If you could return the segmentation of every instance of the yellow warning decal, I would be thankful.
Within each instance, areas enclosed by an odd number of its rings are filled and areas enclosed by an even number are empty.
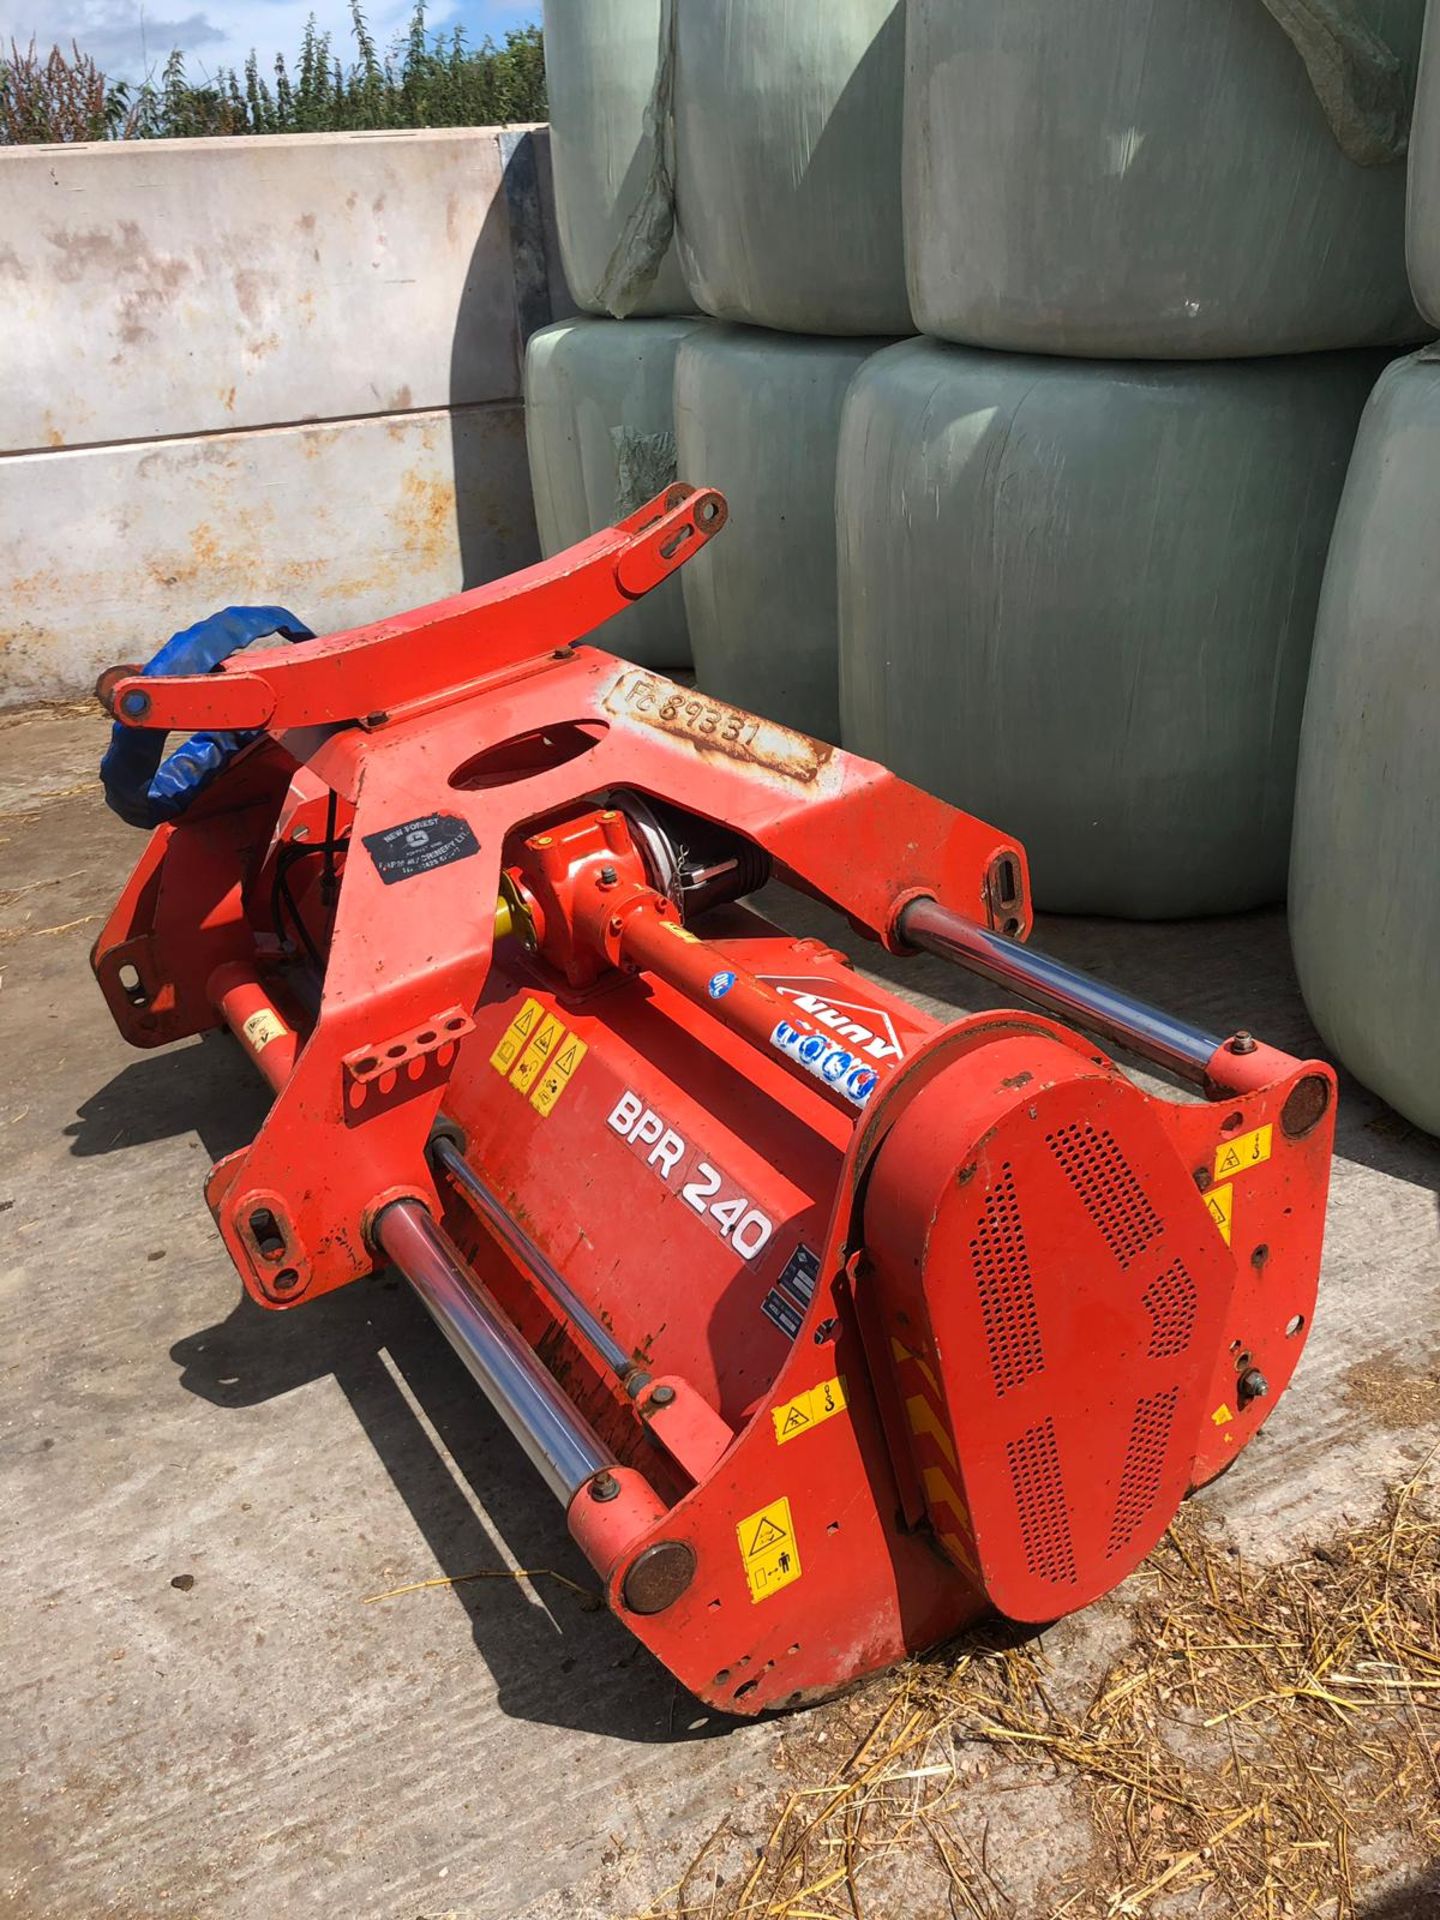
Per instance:
[[[753,1601],[758,1603],[801,1577],[801,1568],[788,1498],[780,1498],[741,1521],[736,1530],[743,1566]]]
[[[547,1016],[539,1000],[528,998],[502,1037],[489,1061],[494,1069],[506,1077],[520,1093],[529,1095],[533,1106],[542,1117],[549,1117],[589,1048],[554,1015]]]
[[[537,999],[528,998],[502,1037],[490,1059],[490,1063],[497,1072],[507,1075],[530,1037],[543,1018],[543,1009]]]
[[[532,1106],[544,1117],[548,1117],[589,1049],[573,1032],[567,1034],[546,1067],[530,1097]]]
[[[677,921],[666,919],[661,922],[665,930],[669,932],[675,937],[685,942],[695,944],[699,943],[698,937],[683,926]]]
[[[510,1076],[510,1083],[522,1092],[527,1093],[559,1045],[565,1030],[562,1022],[553,1015],[544,1019],[534,1033]]]
[[[1222,1144],[1216,1150],[1214,1168],[1216,1180],[1225,1179],[1269,1160],[1272,1152],[1273,1126],[1266,1124]]]
[[[782,1444],[812,1430],[824,1421],[845,1410],[847,1405],[843,1379],[835,1377],[773,1409],[772,1413],[777,1443]]]
[[[1227,1182],[1206,1192],[1204,1198],[1207,1209],[1223,1240],[1228,1246],[1231,1242],[1233,1215],[1233,1185]]]
[[[1212,1413],[1211,1418],[1213,1423],[1218,1427],[1231,1422],[1234,1417],[1228,1404],[1222,1402]]]
[[[255,1053],[259,1053],[270,1043],[285,1036],[287,1029],[281,1019],[271,1009],[261,1009],[244,1020],[242,1030],[246,1041]]]

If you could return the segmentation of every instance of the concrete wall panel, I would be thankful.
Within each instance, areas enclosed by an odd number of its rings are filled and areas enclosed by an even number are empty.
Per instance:
[[[519,396],[522,309],[534,305],[536,262],[504,185],[521,135],[493,128],[152,142],[0,149],[0,301],[6,343],[0,397],[0,448],[24,450],[448,406]],[[532,177],[549,172],[536,156],[537,139],[520,156]]]
[[[538,557],[520,411],[521,359],[528,334],[571,309],[560,272],[546,129],[523,127],[0,149],[0,707],[84,693],[102,665],[145,658],[171,632],[228,603],[281,601],[321,631],[352,625],[490,580]]]
[[[75,694],[109,664],[146,659],[170,633],[230,603],[283,604],[320,632],[335,631],[433,600],[531,563],[539,553],[531,508],[521,407],[505,404],[0,459],[0,579],[8,584],[0,612],[0,684],[5,705]]]

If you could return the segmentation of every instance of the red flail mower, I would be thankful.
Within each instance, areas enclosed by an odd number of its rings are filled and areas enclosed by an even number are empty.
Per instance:
[[[264,1307],[285,1312],[391,1264],[410,1282],[554,1495],[617,1615],[697,1697],[742,1715],[808,1701],[951,1635],[991,1608],[1020,1622],[1048,1622],[1111,1590],[1155,1544],[1186,1494],[1221,1473],[1255,1434],[1291,1378],[1314,1304],[1334,1120],[1334,1075],[1239,1034],[1213,1037],[1030,950],[1026,861],[1016,841],[870,764],[582,644],[583,637],[698,553],[726,520],[720,495],[677,485],[625,522],[507,580],[363,629],[235,655],[211,673],[174,677],[112,669],[100,696],[123,727],[242,730],[255,736],[178,818],[157,828],[92,957],[119,1030],[142,1048],[228,1026],[275,1092],[258,1137],[212,1169],[205,1194],[246,1289]],[[891,954],[938,954],[1038,1007],[938,1021],[746,904],[769,878],[832,905]],[[1093,1035],[1189,1083],[1171,1098],[1141,1090]]]

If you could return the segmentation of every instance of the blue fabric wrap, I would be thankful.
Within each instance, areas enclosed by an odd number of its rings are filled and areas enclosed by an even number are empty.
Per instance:
[[[128,823],[147,830],[178,817],[245,747],[258,737],[256,731],[218,731],[197,733],[164,759],[165,730],[128,728],[116,721],[99,772],[109,807]],[[188,676],[209,672],[234,653],[272,634],[294,641],[312,638],[311,630],[285,608],[271,607],[230,607],[172,636],[143,669],[146,677]]]

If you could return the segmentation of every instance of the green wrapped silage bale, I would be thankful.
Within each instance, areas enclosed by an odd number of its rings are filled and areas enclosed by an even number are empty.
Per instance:
[[[893,336],[912,332],[905,282],[900,198],[905,6],[898,0],[681,0],[676,14],[674,100],[676,194],[682,264],[696,305],[716,317],[802,333]]]
[[[842,743],[1020,837],[1029,851],[1036,904],[1049,909],[1155,919],[1235,911],[1284,896],[1300,712],[1326,549],[1358,419],[1378,363],[1372,354],[1199,364],[1027,359],[915,341],[874,356],[858,371],[844,409],[837,482]]]
[[[526,436],[541,548],[547,556],[628,515],[677,478],[673,398],[674,362],[682,340],[706,322],[686,318],[628,320],[579,319],[559,322],[531,336],[525,364]],[[596,632],[596,643],[640,664],[667,668],[688,667],[690,656],[680,579],[667,581]]]
[[[1407,247],[1410,280],[1418,306],[1432,326],[1440,330],[1440,0],[1433,0],[1428,13],[1415,100],[1409,159]]]
[[[1194,357],[1255,356],[1423,339],[1409,294],[1404,259],[1406,133],[1425,0],[909,0],[904,173],[905,230],[912,306],[920,330],[953,341],[1009,350],[1091,356]]]
[[[682,313],[692,309],[673,247],[664,87],[657,84],[669,65],[670,21],[668,0],[543,0],[544,39],[554,181],[562,261],[572,297],[584,312],[622,316]]]
[[[1440,353],[1432,349],[1391,365],[1381,377],[1361,423],[1326,568],[1304,718],[1297,788],[1289,912],[1301,990],[1322,1037],[1352,1072],[1415,1124],[1440,1135]]]
[[[709,326],[693,331],[681,345],[676,365],[675,408],[680,467],[688,481],[722,489],[731,513],[725,532],[683,570],[682,582],[698,686],[716,697],[833,743],[839,739],[835,518],[835,473],[843,402],[851,379],[870,354],[887,342],[800,337],[752,328]]]

